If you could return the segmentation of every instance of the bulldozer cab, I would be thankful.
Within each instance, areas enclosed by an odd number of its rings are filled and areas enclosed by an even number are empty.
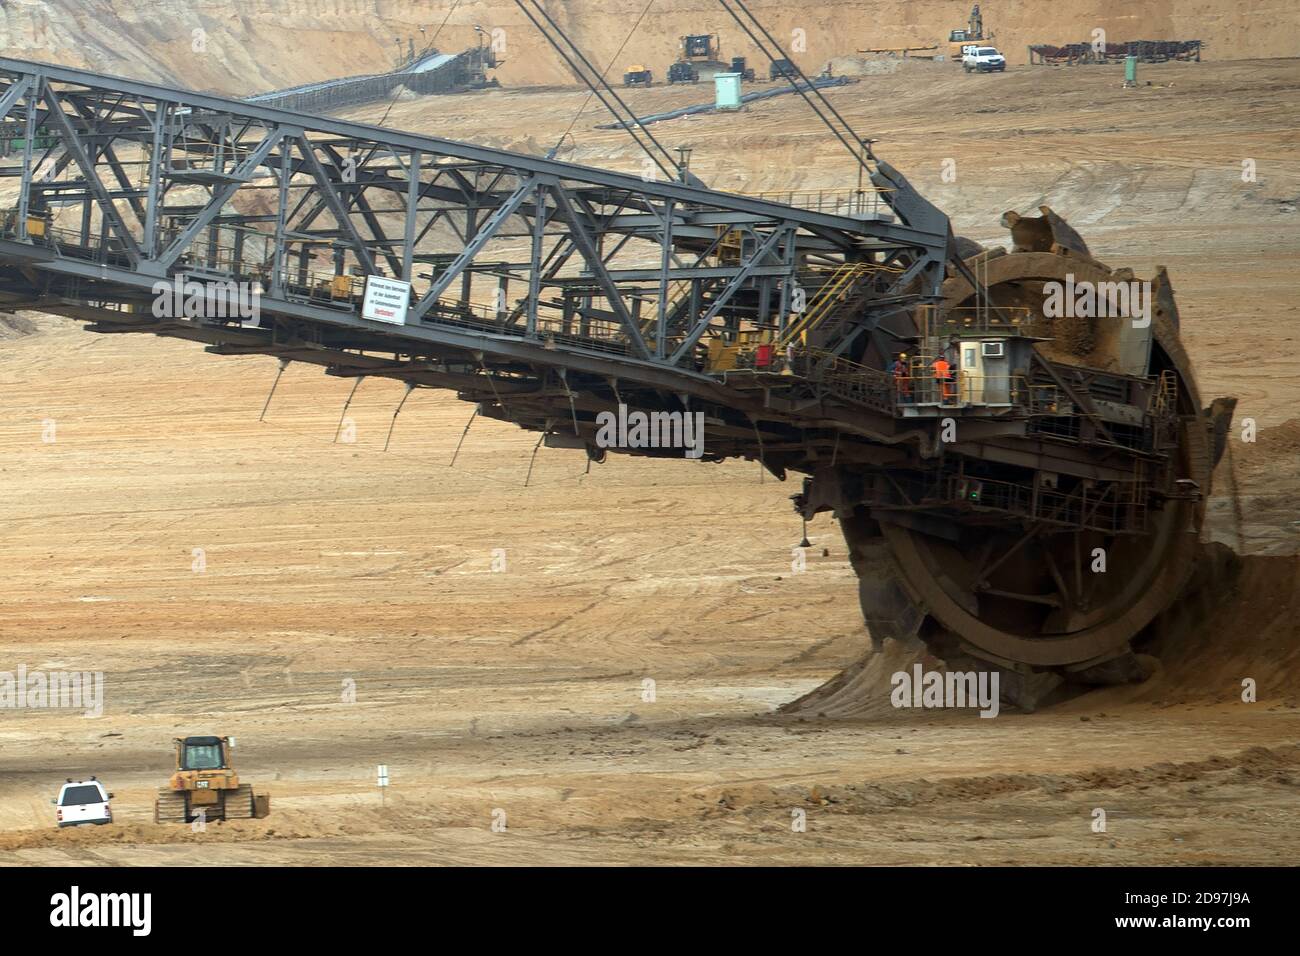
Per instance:
[[[720,53],[720,45],[715,34],[708,35],[689,35],[681,37],[683,58],[689,60],[703,60],[713,58]]]
[[[225,769],[229,767],[228,738],[211,736],[197,736],[175,739],[177,754],[177,769],[181,771],[193,771]]]

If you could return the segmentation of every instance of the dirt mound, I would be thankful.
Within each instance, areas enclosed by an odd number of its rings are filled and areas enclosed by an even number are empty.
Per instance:
[[[1152,658],[1153,675],[1147,682],[1095,691],[1087,697],[1112,707],[1130,702],[1163,705],[1178,703],[1220,704],[1241,701],[1246,679],[1252,681],[1258,700],[1269,706],[1300,707],[1300,556],[1239,556],[1223,545],[1209,545],[1186,595],[1152,627],[1152,636],[1136,649]],[[891,713],[892,676],[921,662],[928,671],[942,669],[943,664],[923,650],[889,641],[880,652],[870,650],[834,678],[782,708],[785,713],[826,718],[874,718]]]
[[[39,327],[30,320],[19,315],[8,315],[0,314],[0,340],[18,338],[36,333]]]
[[[189,825],[176,825],[144,823],[115,823],[103,826],[82,826],[59,829],[33,829],[12,831],[0,834],[0,850],[8,852],[34,848],[103,846],[109,844],[134,845],[158,845],[212,843],[238,843],[282,839],[296,839],[344,834],[344,828],[313,819],[308,825],[287,824],[269,819],[214,822],[201,831],[196,831]]]
[[[882,75],[904,72],[923,74],[936,70],[950,70],[952,65],[930,60],[884,54],[869,54],[854,56],[841,56],[832,58],[826,65],[834,76],[869,76]]]
[[[1248,462],[1256,458],[1268,460],[1281,459],[1294,460],[1300,456],[1300,419],[1291,419],[1281,424],[1260,430],[1256,442],[1245,446],[1240,457]]]
[[[1229,433],[1225,454],[1216,472],[1214,492],[1209,502],[1208,530],[1215,539],[1228,543],[1238,552],[1255,555],[1293,555],[1300,552],[1300,519],[1295,506],[1295,485],[1300,479],[1300,419],[1291,419],[1279,425],[1260,429],[1254,442],[1244,442],[1237,421]]]
[[[870,782],[832,787],[814,787],[810,792],[801,787],[756,784],[747,788],[735,787],[726,790],[726,810],[771,806],[833,804],[839,812],[873,813],[892,808],[950,807],[961,802],[1012,796],[1023,797],[1034,791],[1047,792],[1059,798],[1072,794],[1195,782],[1202,782],[1223,776],[1291,785],[1295,771],[1300,768],[1300,745],[1285,744],[1274,747],[1257,746],[1195,760],[1158,762],[1140,766],[1099,766],[1088,770],[1060,773],[1030,773],[998,772],[972,776],[954,776],[941,779],[898,780],[881,783]]]
[[[890,700],[892,676],[899,671],[910,671],[913,665],[920,662],[928,669],[942,668],[942,664],[926,653],[920,645],[910,646],[889,640],[880,651],[870,650],[831,680],[783,707],[781,711],[794,715],[830,718],[862,718],[884,716],[893,710]]]
[[[1156,657],[1160,668],[1150,681],[1130,691],[1135,699],[1167,703],[1191,701],[1225,703],[1241,701],[1244,680],[1254,681],[1259,701],[1289,707],[1300,707],[1300,555],[1239,557],[1222,545],[1211,545],[1199,571],[1182,599],[1157,623],[1155,637],[1144,650]]]

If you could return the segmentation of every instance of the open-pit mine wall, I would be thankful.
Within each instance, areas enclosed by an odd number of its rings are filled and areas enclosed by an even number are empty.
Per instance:
[[[476,43],[475,24],[493,35],[506,62],[497,75],[505,86],[574,82],[512,0],[463,0],[448,17],[451,0],[9,0],[0,9],[0,39],[6,56],[47,61],[240,95],[338,76],[382,72],[396,64],[398,39],[422,45],[422,25],[444,50],[460,51]],[[1013,64],[1026,62],[1028,44],[1089,41],[1095,28],[1104,29],[1108,41],[1184,39],[1206,40],[1205,58],[1215,60],[1300,56],[1300,6],[1292,0],[1152,0],[1143,3],[1124,0],[983,0],[984,23]],[[806,48],[795,57],[805,69],[816,71],[831,58],[861,49],[945,44],[949,31],[966,25],[970,0],[830,0],[805,4],[782,0],[751,0],[750,6],[783,43],[793,48],[799,29]],[[654,0],[632,43],[615,64],[611,62],[632,25],[646,8],[646,0],[547,0],[546,9],[595,60],[620,75],[627,61],[646,63],[661,77],[678,52],[679,36],[688,33],[719,33],[725,56],[757,54],[715,0]]]

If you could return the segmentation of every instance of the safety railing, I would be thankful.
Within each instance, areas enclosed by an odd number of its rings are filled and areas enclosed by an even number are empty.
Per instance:
[[[837,358],[822,365],[822,384],[836,397],[892,415],[896,413],[897,399],[891,378],[888,373]]]
[[[753,198],[779,203],[801,209],[833,215],[852,217],[861,217],[891,212],[886,196],[892,189],[871,186],[853,190],[817,190],[809,189],[799,190],[767,191],[747,194]]]
[[[289,266],[280,271],[279,291],[287,300],[359,313],[363,304],[366,278],[362,276],[342,275]],[[264,295],[271,292],[274,271],[270,262],[251,259],[245,254],[251,244],[238,251],[235,244],[200,238],[178,261],[178,274],[185,274],[186,270],[220,272],[224,278],[260,284]],[[536,334],[544,343],[565,344],[617,354],[629,353],[627,331],[617,322],[575,315],[565,318],[540,314],[535,324]],[[111,237],[106,244],[95,234],[87,244],[80,231],[53,226],[45,217],[28,216],[28,241],[55,249],[60,255],[103,263],[119,262],[126,267],[127,259]],[[509,322],[509,314],[490,304],[468,303],[445,297],[436,302],[425,318],[432,323],[524,336],[527,326],[523,321]],[[0,236],[15,240],[20,234],[18,217],[12,209],[0,218]]]
[[[1089,529],[1107,533],[1137,532],[1145,528],[1146,518],[1145,485],[1136,481],[1125,484],[1113,483],[1100,490],[1091,491],[1084,482],[1071,491],[1065,492],[1041,485],[1035,486],[996,480],[949,475],[946,483],[949,500],[974,508],[992,508],[1052,524]]]
[[[1025,307],[981,306],[951,308],[942,312],[933,312],[926,323],[931,337],[987,332],[1005,332],[1031,324],[1038,317],[1034,310]]]
[[[1038,384],[1021,375],[994,375],[970,373],[950,368],[945,376],[922,366],[913,366],[907,374],[891,373],[899,406],[978,407],[1015,407],[1031,415],[1052,415],[1064,413],[1059,391],[1056,386]]]
[[[1074,415],[1072,409],[1062,400],[1057,386],[1038,384],[1021,375],[991,375],[968,373],[950,367],[943,376],[923,358],[917,358],[904,369],[879,370],[818,349],[787,343],[784,347],[759,343],[735,356],[734,369],[780,375],[789,374],[818,383],[832,395],[893,415],[906,413],[907,408],[1008,408],[1028,416]]]
[[[572,345],[620,354],[628,352],[627,332],[620,323],[576,315],[566,318],[539,314],[536,324],[537,336],[545,342]],[[364,299],[365,277],[286,270],[282,275],[286,297],[310,304],[359,310]],[[466,302],[450,297],[442,297],[435,302],[423,319],[430,323],[524,337],[527,327],[523,320],[511,321],[512,309],[501,310],[496,304]]]
[[[910,479],[902,475],[895,476],[891,483],[894,494],[888,502],[879,502],[882,506],[904,510],[927,510],[942,509],[1010,514],[1029,520],[1065,528],[1085,529],[1112,534],[1141,532],[1145,529],[1148,515],[1147,497],[1148,487],[1136,472],[1132,481],[1111,483],[1091,490],[1084,482],[1069,490],[1060,490],[1041,483],[1021,483],[957,473],[944,473],[929,479]]]
[[[317,272],[286,267],[280,273],[279,287],[285,298],[304,304],[340,308],[352,311],[359,310],[364,298],[364,277]]]
[[[815,381],[835,397],[891,415],[896,411],[896,395],[893,381],[889,373],[863,365],[822,350],[789,346],[772,352],[773,360],[769,370],[778,372],[787,371],[796,376]]]
[[[246,239],[239,243],[227,242],[204,235],[195,238],[176,261],[179,269],[207,272],[235,278],[243,277],[267,279],[273,267],[274,259],[274,238],[255,231],[245,231]],[[164,235],[163,248],[168,245],[174,234]]]
[[[29,216],[27,226],[27,241],[50,249],[62,257],[94,262],[98,264],[127,265],[129,261],[121,241],[115,236],[110,236],[103,242],[97,233],[84,243],[82,233],[78,230],[56,226],[36,216]],[[17,239],[19,235],[17,217],[6,218],[3,233],[4,237]]]

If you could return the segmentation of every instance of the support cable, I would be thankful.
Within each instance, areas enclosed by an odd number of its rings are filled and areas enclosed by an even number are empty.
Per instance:
[[[414,382],[405,382],[406,390],[394,412],[390,424],[383,451],[387,453],[397,418],[401,411],[406,401],[416,386]]]
[[[870,173],[872,170],[866,158],[874,158],[870,149],[869,141],[858,135],[851,126],[789,56],[779,43],[741,0],[718,0],[722,6],[766,57],[773,62],[779,59],[786,61],[797,75],[798,79],[792,84],[795,90],[852,155],[855,161]],[[829,112],[840,123],[839,128],[808,95],[808,91],[812,92]],[[776,51],[776,56],[755,32],[755,27]],[[753,29],[732,6],[733,2],[753,24]],[[800,86],[800,79],[806,88]],[[851,143],[846,136],[853,138]]]
[[[571,70],[588,88],[591,92],[619,122],[629,123],[628,132],[670,182],[678,179],[678,167],[671,155],[646,128],[567,35],[536,0],[528,0],[536,10],[536,14],[526,5],[525,0],[515,0],[516,4],[567,64]],[[638,128],[655,149],[646,144],[637,133]],[[557,35],[567,45],[568,50],[556,39]],[[579,61],[586,69],[579,67]]]
[[[334,438],[332,443],[337,443],[347,412],[359,386],[366,376],[362,375],[357,378],[345,402],[335,433]]]
[[[567,371],[565,367],[561,366],[556,369],[566,394],[570,408],[575,436],[581,438],[576,412],[575,399],[573,392],[571,391],[567,381]]]
[[[648,0],[646,5],[628,33],[621,45],[605,68],[605,74],[618,61],[626,47],[653,5],[654,0]],[[588,107],[595,93],[590,90],[588,96],[573,118],[565,132],[557,143],[556,148],[557,152],[560,145],[571,133],[578,120]]]
[[[430,49],[445,26],[460,4],[462,0],[454,0],[446,16],[426,45],[426,52]],[[392,96],[380,121],[377,125],[384,126],[394,105],[398,102],[399,92],[402,88],[402,84],[398,84],[394,89]]]
[[[464,441],[479,412],[479,406],[476,404],[473,412],[463,431],[454,453],[448,467],[454,467]]]
[[[547,434],[545,429],[533,449],[530,459],[529,466],[524,485],[525,488],[529,486],[537,454]]]
[[[259,418],[259,422],[263,421],[279,383],[280,379],[290,360],[282,357],[279,361],[279,367],[271,388]]]

